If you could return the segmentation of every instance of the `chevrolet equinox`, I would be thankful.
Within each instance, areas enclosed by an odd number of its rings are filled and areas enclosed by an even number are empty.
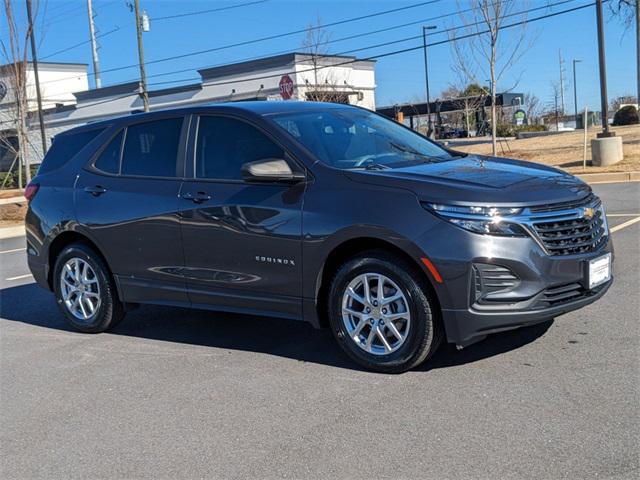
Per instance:
[[[317,327],[328,326],[347,355],[364,367],[381,372],[400,372],[415,367],[433,355],[443,339],[462,348],[493,333],[545,321],[592,303],[605,294],[612,282],[613,249],[603,205],[587,184],[563,171],[535,163],[460,153],[449,149],[371,111],[343,105],[305,102],[241,102],[137,114],[78,127],[57,135],[38,172],[24,193],[30,201],[26,220],[28,265],[38,285],[53,291],[63,314],[76,329],[94,334],[114,327],[129,309],[147,303],[306,320]]]

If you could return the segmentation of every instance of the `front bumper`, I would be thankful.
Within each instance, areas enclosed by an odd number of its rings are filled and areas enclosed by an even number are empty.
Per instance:
[[[442,278],[442,283],[432,282],[441,310],[447,341],[462,347],[483,339],[487,334],[508,330],[549,320],[592,303],[604,295],[614,279],[589,291],[587,276],[589,261],[609,252],[614,259],[613,246],[610,235],[602,245],[592,252],[577,255],[547,255],[531,237],[503,237],[473,234],[442,221],[416,242],[436,267]],[[482,265],[502,269],[497,275],[513,274],[513,286],[484,294],[478,294],[477,285],[478,266]]]
[[[549,320],[561,315],[581,308],[596,301],[603,296],[612,284],[613,278],[605,284],[591,291],[586,291],[578,299],[547,308],[523,310],[480,311],[472,308],[464,309],[443,309],[442,314],[448,342],[461,346],[466,346],[484,339],[488,334],[515,329],[521,327],[531,325]],[[530,303],[535,304],[536,297],[541,297],[545,293],[541,291]]]

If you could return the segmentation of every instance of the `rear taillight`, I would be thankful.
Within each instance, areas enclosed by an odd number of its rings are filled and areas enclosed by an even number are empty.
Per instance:
[[[38,191],[40,185],[37,183],[29,183],[26,187],[24,193],[24,195],[28,202],[31,202],[32,200],[35,196]]]

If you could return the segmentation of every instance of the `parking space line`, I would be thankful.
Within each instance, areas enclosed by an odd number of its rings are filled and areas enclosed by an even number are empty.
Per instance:
[[[11,250],[0,251],[0,254],[5,254],[17,252],[24,251],[26,250],[26,247],[22,247],[22,248],[11,249]]]
[[[616,213],[610,214],[612,213],[607,213],[606,216],[609,217],[628,217],[639,216],[640,214],[640,213]]]
[[[7,281],[12,281],[29,278],[33,276],[31,274],[27,274],[18,276],[12,277],[11,277],[4,279]]]
[[[627,227],[639,222],[640,222],[640,216],[634,218],[614,227],[610,228],[610,232],[613,233]]]

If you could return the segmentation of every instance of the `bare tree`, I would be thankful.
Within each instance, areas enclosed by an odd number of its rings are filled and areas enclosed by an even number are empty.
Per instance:
[[[28,28],[21,30],[13,10],[11,0],[4,0],[4,8],[6,27],[6,41],[0,38],[0,50],[5,64],[0,72],[5,80],[9,83],[6,94],[7,103],[10,103],[0,112],[0,124],[3,130],[0,134],[0,143],[5,151],[10,152],[14,157],[18,165],[19,188],[23,188],[22,173],[24,168],[26,184],[31,180],[28,150],[28,133],[27,120],[29,107],[28,100],[28,64],[27,49],[30,33]],[[18,140],[16,145],[15,139],[16,135]]]
[[[610,111],[614,113],[620,109],[622,105],[629,104],[638,104],[638,98],[630,94],[626,94],[628,95],[623,95],[615,98],[611,100],[610,107]]]
[[[496,91],[497,85],[508,71],[514,66],[525,52],[527,44],[526,15],[526,0],[469,0],[469,6],[459,4],[459,18],[463,27],[450,31],[450,38],[457,69],[464,75],[468,83],[483,84],[487,78],[490,83],[492,147],[493,156],[497,154],[497,125],[498,115],[496,103]],[[505,41],[501,31],[505,24],[523,22],[519,27],[510,29],[510,38]],[[516,7],[521,8],[523,13],[513,12]]]
[[[529,93],[524,94],[524,108],[528,122],[535,121],[541,112],[540,99],[533,93],[529,92]]]
[[[345,93],[340,91],[339,87],[330,69],[326,67],[323,60],[328,54],[328,50],[327,46],[330,41],[331,35],[329,31],[322,27],[321,17],[317,17],[316,22],[308,25],[305,37],[302,42],[303,51],[308,54],[312,65],[313,73],[313,85],[308,86],[306,96],[308,100],[326,102],[344,102],[345,98]]]
[[[637,89],[636,94],[639,99],[640,97],[640,0],[613,0],[609,2],[609,9],[613,18],[617,19],[624,25],[624,35],[630,30],[634,23],[636,24],[636,73]]]

